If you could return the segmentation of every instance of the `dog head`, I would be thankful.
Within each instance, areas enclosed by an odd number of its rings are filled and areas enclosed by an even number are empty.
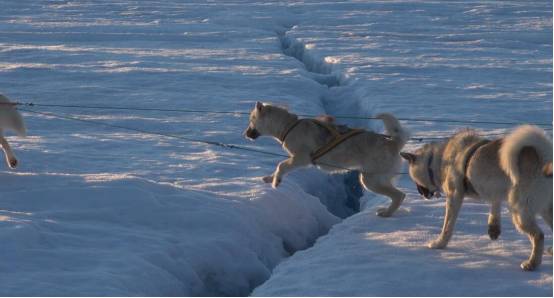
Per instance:
[[[433,148],[431,144],[428,144],[418,150],[414,153],[401,152],[400,154],[409,164],[409,174],[411,178],[415,183],[418,191],[425,199],[430,199],[441,191],[440,190],[431,179],[432,177],[437,171],[431,168],[430,160],[433,153]]]
[[[265,110],[268,108],[264,104],[258,101],[253,109],[250,114],[249,118],[249,122],[248,126],[244,132],[245,137],[249,138],[249,139],[253,140],[264,134],[267,125],[268,125],[265,113]]]

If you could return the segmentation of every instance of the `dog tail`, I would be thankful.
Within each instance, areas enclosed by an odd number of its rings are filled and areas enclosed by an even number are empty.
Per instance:
[[[514,185],[518,185],[521,179],[527,173],[523,173],[528,172],[521,167],[524,158],[522,154],[523,150],[527,148],[534,150],[539,159],[540,164],[540,168],[537,172],[545,175],[546,168],[552,163],[552,157],[553,151],[552,146],[552,142],[545,134],[543,130],[535,126],[529,125],[522,125],[514,130],[512,133],[505,138],[499,152],[500,158],[500,163],[501,167],[510,178],[513,184]]]
[[[409,132],[403,128],[399,122],[392,114],[386,113],[381,113],[375,117],[383,121],[385,128],[387,134],[391,136],[392,140],[398,144],[399,150],[404,146],[409,139]]]

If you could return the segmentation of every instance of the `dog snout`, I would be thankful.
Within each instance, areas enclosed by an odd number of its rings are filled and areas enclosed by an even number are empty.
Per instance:
[[[17,159],[11,159],[10,158],[9,163],[10,168],[15,169],[17,167],[18,163]]]
[[[255,139],[259,137],[260,135],[260,134],[257,130],[250,127],[248,127],[244,133],[245,136],[250,139]]]
[[[433,197],[434,193],[432,193],[429,189],[418,184],[416,184],[418,192],[426,199],[431,199]]]

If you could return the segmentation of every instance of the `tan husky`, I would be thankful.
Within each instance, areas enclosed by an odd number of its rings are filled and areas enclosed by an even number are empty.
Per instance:
[[[500,233],[500,212],[501,202],[507,199],[512,215],[513,222],[519,231],[527,234],[532,244],[532,250],[529,259],[521,264],[521,268],[528,271],[533,270],[542,262],[544,235],[534,219],[539,213],[552,229],[553,205],[552,178],[547,176],[547,165],[552,162],[552,143],[539,128],[527,125],[519,127],[507,137],[491,141],[483,139],[476,132],[468,130],[456,134],[446,142],[427,144],[413,153],[400,153],[409,163],[409,172],[419,191],[424,197],[429,198],[435,193],[443,191],[446,195],[446,213],[441,235],[428,246],[439,249],[446,247],[452,235],[457,216],[465,196],[489,201],[491,205],[488,222],[490,239],[496,239]]]
[[[10,102],[8,98],[0,94],[0,144],[4,151],[7,164],[10,168],[14,168],[17,166],[18,162],[9,144],[5,138],[3,134],[3,129],[10,129],[14,130],[17,134],[21,136],[25,136],[26,130],[22,117],[15,107],[15,105]]]
[[[365,188],[372,191],[389,197],[392,201],[389,207],[379,209],[377,214],[384,217],[390,216],[396,211],[403,201],[405,194],[392,185],[392,179],[399,169],[401,162],[399,153],[408,138],[408,134],[401,126],[395,117],[389,114],[382,114],[378,116],[384,123],[387,133],[391,136],[387,136],[364,130],[351,130],[343,126],[335,125],[328,120],[303,119],[299,120],[297,115],[293,114],[282,108],[258,102],[250,114],[249,125],[245,132],[245,136],[251,139],[255,139],[261,135],[272,136],[282,143],[283,148],[289,153],[290,158],[280,162],[272,175],[262,178],[267,183],[271,183],[275,189],[280,183],[284,175],[295,168],[309,166],[313,164],[327,171],[334,172],[340,172],[354,170],[360,171],[360,181]],[[329,149],[321,154],[316,154],[322,148]],[[343,138],[340,142],[335,141],[348,134],[348,138]],[[333,133],[342,130],[339,135]],[[327,146],[334,142],[334,146]]]

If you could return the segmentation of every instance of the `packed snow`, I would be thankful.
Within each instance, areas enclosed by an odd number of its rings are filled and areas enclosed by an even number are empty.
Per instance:
[[[528,258],[530,247],[528,239],[513,229],[510,213],[505,210],[502,214],[502,233],[499,240],[491,241],[487,233],[487,208],[481,203],[465,202],[457,223],[453,238],[446,250],[430,250],[425,245],[440,233],[444,211],[444,200],[431,201],[415,200],[418,194],[410,189],[405,189],[411,199],[391,218],[383,219],[374,215],[376,208],[368,205],[365,210],[334,226],[329,234],[319,239],[314,247],[297,253],[278,266],[269,280],[254,291],[253,296],[418,296],[425,297],[448,296],[552,296],[552,256],[545,256],[543,266],[536,272],[524,272],[519,267],[520,262]],[[547,233],[547,243],[550,247],[552,242],[551,232]],[[549,231],[548,227],[543,224],[541,229]]]
[[[348,176],[333,177],[312,169],[304,172],[305,179],[291,177],[276,191],[262,184],[260,177],[272,172],[278,159],[195,143],[23,112],[28,128],[28,138],[9,137],[21,165],[16,171],[4,170],[1,175],[0,234],[3,240],[0,270],[1,295],[245,295],[268,278],[277,263],[297,250],[306,248],[339,221],[311,192],[350,200],[344,181]],[[291,109],[318,114],[324,113],[318,98],[324,89],[303,76],[296,60],[283,55],[275,31],[275,21],[256,14],[262,4],[225,4],[136,1],[11,1],[2,3],[0,30],[0,90],[13,100],[58,104],[106,105],[173,109],[250,110],[257,98],[289,105]],[[23,107],[42,112],[53,112],[111,124],[214,141],[246,145],[268,151],[281,152],[273,140],[265,140],[250,145],[241,135],[248,122],[247,118],[231,115],[195,114],[142,111],[37,108]],[[335,212],[343,217],[353,213],[345,206],[337,206]],[[260,26],[252,26],[251,20],[257,20]]]
[[[0,266],[0,295],[183,295],[248,295],[255,287],[254,295],[512,295],[549,296],[552,292],[552,256],[546,256],[538,272],[522,273],[517,265],[528,253],[529,241],[513,229],[507,209],[503,213],[503,230],[500,240],[491,242],[486,234],[486,205],[470,202],[463,207],[452,243],[445,251],[428,250],[424,244],[440,231],[444,201],[422,201],[416,194],[407,176],[399,176],[399,185],[409,196],[394,218],[377,218],[374,210],[388,200],[366,192],[362,198],[355,174],[329,175],[312,168],[292,172],[275,191],[259,179],[272,172],[279,158],[177,139],[117,129],[22,111],[28,128],[28,138],[8,137],[20,163],[15,172],[6,168],[0,174],[0,235],[3,241]],[[404,117],[527,122],[552,122],[552,3],[547,1],[440,2],[434,1],[318,1],[279,3],[260,1],[13,1],[3,1],[0,13],[0,92],[13,100],[42,103],[248,112],[256,100],[280,104],[300,114],[370,116],[383,110]],[[250,147],[281,154],[278,143],[268,138],[249,143],[241,135],[249,120],[243,115],[143,111],[22,107],[34,111],[61,114],[116,125]],[[418,137],[445,137],[464,125],[429,122],[403,122]],[[338,119],[349,125],[380,130],[380,122]],[[492,136],[508,131],[507,125],[474,125]],[[543,226],[550,247],[553,233]],[[405,149],[412,150],[422,143],[413,141]]]
[[[552,123],[552,3],[547,1],[512,2],[506,1],[479,2],[475,1],[440,2],[430,1],[369,1],[369,3],[346,3],[339,5],[296,5],[299,22],[289,33],[290,37],[308,46],[313,54],[335,62],[351,80],[349,86],[329,89],[338,97],[347,92],[359,95],[352,97],[358,106],[376,113],[386,111],[404,118],[446,118],[471,121],[524,122]],[[329,234],[319,239],[314,247],[296,254],[278,266],[269,280],[253,292],[258,296],[552,296],[552,256],[545,255],[542,266],[536,273],[522,272],[518,264],[529,256],[530,244],[526,237],[515,231],[506,207],[502,214],[502,234],[498,241],[491,241],[487,234],[487,204],[466,202],[461,211],[453,238],[446,250],[429,250],[425,245],[440,233],[444,214],[444,200],[426,201],[420,199],[412,182],[404,175],[398,182],[408,196],[400,211],[392,218],[383,219],[375,216],[376,205],[386,202],[368,193],[363,199],[367,201],[361,212],[334,226]],[[447,136],[465,126],[428,122],[406,122],[414,135],[428,141]],[[492,139],[510,130],[506,125],[474,124]],[[552,246],[552,229],[541,223],[548,246]],[[417,140],[405,146],[409,152],[422,144]],[[328,109],[341,112],[342,103],[338,102]]]

